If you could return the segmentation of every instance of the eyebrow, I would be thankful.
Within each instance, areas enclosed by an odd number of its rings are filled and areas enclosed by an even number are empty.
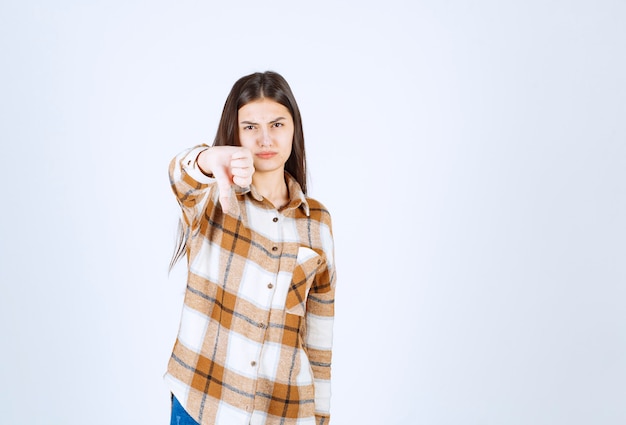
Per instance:
[[[283,117],[278,117],[269,122],[269,124],[272,124],[282,120],[284,120],[287,118]],[[258,125],[258,123],[250,121],[241,121],[240,124],[254,125]]]

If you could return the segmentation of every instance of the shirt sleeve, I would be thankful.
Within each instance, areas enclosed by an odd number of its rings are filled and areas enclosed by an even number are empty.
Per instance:
[[[317,425],[328,425],[330,418],[331,379],[331,368],[333,333],[336,277],[335,272],[332,236],[329,221],[322,229],[322,239],[325,243],[325,262],[319,269],[307,300],[306,319],[306,329],[305,344],[307,348],[307,353],[313,370],[315,391],[315,413]]]
[[[197,223],[198,218],[205,207],[210,195],[210,188],[214,186],[215,179],[206,175],[202,172],[197,164],[198,155],[209,147],[205,145],[201,145],[186,150],[178,154],[171,160],[169,168],[169,178],[172,189],[182,210],[182,218],[185,228],[194,227]]]

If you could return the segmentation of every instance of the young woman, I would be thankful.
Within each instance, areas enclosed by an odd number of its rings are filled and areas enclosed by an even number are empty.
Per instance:
[[[235,83],[226,101],[213,146],[196,146],[177,155],[170,164],[170,182],[182,210],[181,239],[173,261],[187,256],[188,278],[179,332],[164,378],[172,394],[172,424],[230,425],[247,424],[317,425],[329,423],[330,376],[335,284],[336,279],[330,214],[321,203],[306,196],[306,163],[301,116],[288,83],[276,72],[246,75]]]

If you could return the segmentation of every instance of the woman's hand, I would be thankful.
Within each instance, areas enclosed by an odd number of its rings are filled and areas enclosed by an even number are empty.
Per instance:
[[[197,159],[197,163],[203,173],[215,177],[219,191],[219,200],[223,210],[227,212],[230,202],[231,186],[234,184],[240,187],[245,187],[251,185],[254,172],[253,158],[251,151],[246,148],[234,146],[215,146],[201,152]]]

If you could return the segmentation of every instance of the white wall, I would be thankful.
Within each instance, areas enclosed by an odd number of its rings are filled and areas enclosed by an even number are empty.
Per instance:
[[[316,1],[160,2],[106,1],[4,1],[0,6],[0,114],[2,207],[0,246],[1,422],[25,424],[168,424],[168,393],[161,380],[176,332],[185,279],[182,266],[167,276],[178,211],[167,181],[168,159],[185,147],[212,139],[224,100],[234,80],[250,72],[273,68],[289,80],[303,111],[311,173],[311,192],[333,211],[339,273],[334,371],[333,424],[534,424],[626,424],[626,224],[626,3],[619,1]]]

